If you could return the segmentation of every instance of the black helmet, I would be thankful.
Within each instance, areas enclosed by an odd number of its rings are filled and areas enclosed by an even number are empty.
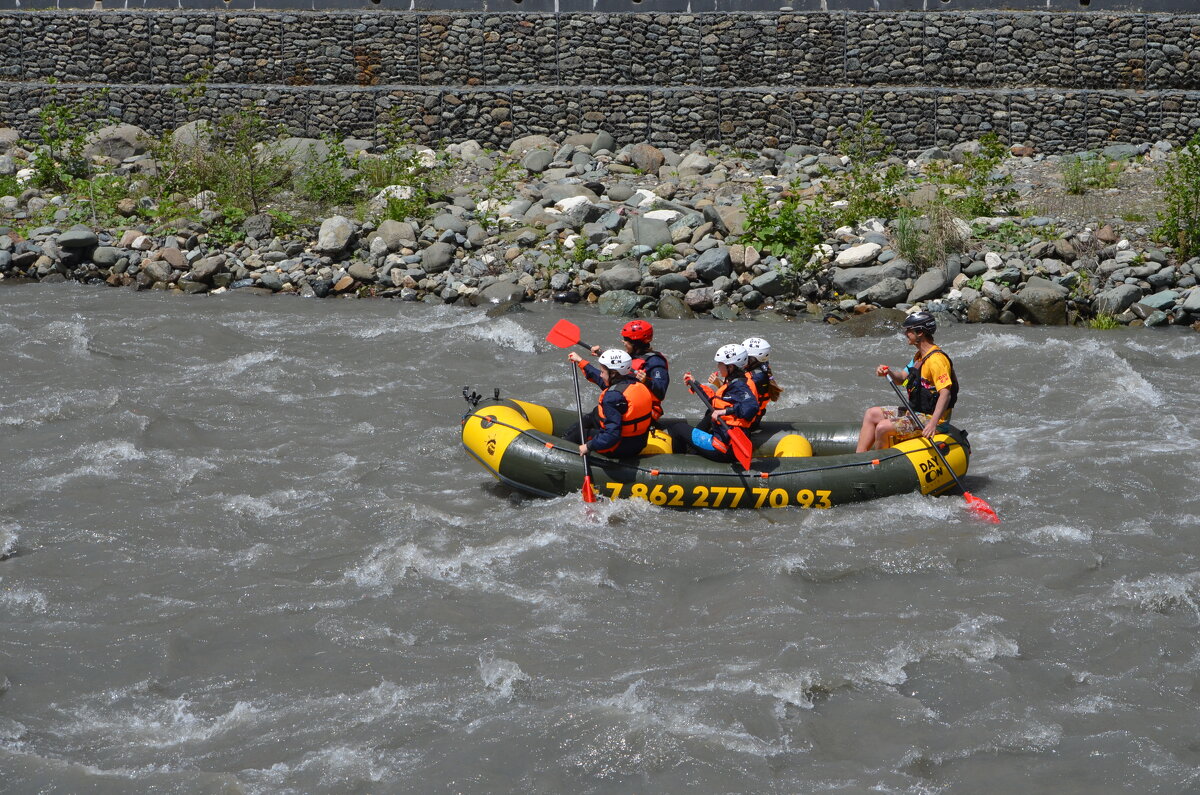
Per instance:
[[[919,311],[907,316],[901,325],[904,330],[912,330],[925,333],[930,335],[936,332],[937,326],[936,320],[929,312],[923,311]]]

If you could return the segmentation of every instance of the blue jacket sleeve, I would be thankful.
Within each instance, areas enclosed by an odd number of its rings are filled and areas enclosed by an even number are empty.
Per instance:
[[[652,356],[646,359],[645,368],[647,375],[646,385],[659,400],[664,400],[670,381],[668,368],[664,359],[659,356]]]
[[[590,363],[583,368],[583,372],[587,380],[599,386],[603,389],[605,385],[603,381],[602,375],[599,369]]]
[[[732,404],[727,413],[743,420],[751,420],[757,413],[759,405],[746,383],[742,380],[734,380],[729,385],[722,398]]]
[[[628,407],[628,403],[620,393],[615,391],[609,391],[604,397],[600,404],[600,410],[604,423],[604,428],[598,430],[596,434],[588,442],[589,449],[598,452],[604,452],[614,449],[621,440],[621,431],[623,416]]]

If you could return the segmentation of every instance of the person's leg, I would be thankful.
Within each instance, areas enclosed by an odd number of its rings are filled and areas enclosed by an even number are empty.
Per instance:
[[[873,448],[878,438],[877,430],[881,423],[888,423],[888,433],[892,430],[884,409],[876,405],[865,412],[856,451],[857,453],[865,452]]]
[[[583,415],[583,427],[585,435],[590,437],[594,435],[594,431],[599,427],[598,420],[599,407],[594,407],[591,411],[587,412]],[[567,429],[563,434],[562,438],[569,442],[579,444],[584,441],[580,436],[579,428],[578,424],[574,424]]]

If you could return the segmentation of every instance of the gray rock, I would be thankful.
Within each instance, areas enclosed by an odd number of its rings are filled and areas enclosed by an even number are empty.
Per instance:
[[[19,145],[20,135],[17,130],[7,127],[0,127],[0,153],[7,153],[13,148]]]
[[[770,297],[777,297],[784,294],[788,291],[789,283],[788,277],[776,270],[771,270],[754,278],[751,282],[751,287],[763,295]]]
[[[100,267],[113,267],[123,255],[122,250],[114,247],[100,246],[95,249],[92,253],[92,262]]]
[[[214,131],[212,123],[206,120],[196,120],[182,125],[172,132],[171,139],[173,146],[183,149],[197,149],[208,150],[213,139]]]
[[[657,283],[659,291],[673,291],[685,293],[691,289],[691,283],[687,276],[682,273],[667,273],[658,278]]]
[[[347,270],[348,275],[360,282],[373,282],[376,277],[376,269],[368,264],[360,262],[356,262],[351,264]]]
[[[541,173],[545,171],[553,161],[554,153],[546,149],[540,148],[529,150],[521,160],[521,166],[531,173]]]
[[[293,137],[280,140],[266,147],[269,153],[280,156],[292,165],[298,167],[313,163],[322,163],[329,159],[330,151],[326,142],[320,139]]]
[[[1200,288],[1193,288],[1181,305],[1183,310],[1188,313],[1194,315],[1200,315]]]
[[[832,277],[834,287],[841,293],[855,295],[871,287],[886,278],[906,279],[911,265],[901,257],[883,264],[870,267],[858,268],[839,268],[834,270]]]
[[[213,277],[223,269],[225,264],[225,259],[223,255],[209,257],[203,258],[197,261],[187,276],[192,282],[207,283],[211,283]]]
[[[657,311],[658,317],[666,319],[685,319],[692,318],[696,315],[692,309],[681,296],[672,292],[660,296]]]
[[[907,295],[906,303],[913,304],[941,296],[946,290],[947,285],[946,272],[941,268],[931,268],[920,275]]]
[[[970,303],[967,313],[967,323],[991,323],[996,322],[999,317],[999,311],[994,303],[990,300],[986,298],[980,297]]]
[[[394,252],[402,248],[415,245],[416,235],[412,224],[407,222],[388,219],[383,221],[373,235],[384,242],[389,251]]]
[[[354,239],[356,229],[353,223],[343,216],[333,216],[323,221],[320,229],[317,243],[314,248],[317,253],[332,256],[342,254]]]
[[[1097,296],[1095,304],[1098,311],[1107,314],[1116,315],[1126,310],[1142,296],[1142,289],[1134,285],[1124,284],[1105,291]]]
[[[1159,310],[1168,308],[1176,302],[1180,294],[1173,290],[1164,290],[1141,299],[1140,303],[1153,309]]]
[[[1035,276],[1029,278],[1022,288],[1015,296],[1015,303],[1023,310],[1026,317],[1041,325],[1064,325],[1066,321],[1066,301],[1068,289],[1040,277]]]
[[[479,290],[474,299],[475,305],[500,305],[515,301],[520,301],[525,296],[525,287],[519,283],[518,278],[519,274],[510,273],[502,276],[494,282]]]
[[[630,290],[614,290],[601,295],[597,303],[600,314],[623,317],[634,317],[642,302],[642,297]]]
[[[564,199],[577,196],[581,196],[596,204],[601,200],[593,191],[581,185],[564,183],[549,184],[541,190],[543,198],[555,204]]]
[[[147,151],[150,140],[149,136],[140,128],[129,124],[118,124],[101,128],[88,136],[83,152],[84,157],[91,158],[99,156],[112,158],[119,161],[132,156],[142,155]]]
[[[908,289],[905,282],[895,277],[886,277],[860,293],[856,297],[861,301],[877,304],[884,307],[893,307],[905,300],[908,294]]]
[[[246,237],[256,240],[270,240],[273,228],[273,219],[268,213],[259,213],[246,218],[242,225],[243,231]]]
[[[510,145],[508,149],[508,154],[518,159],[522,158],[530,151],[536,149],[544,149],[553,153],[557,150],[557,146],[554,141],[547,137],[542,135],[530,135],[514,140]]]
[[[846,249],[838,254],[835,261],[839,268],[852,268],[861,267],[875,260],[882,250],[882,246],[872,242],[866,242]]]
[[[258,280],[261,285],[266,288],[276,292],[282,289],[284,284],[282,275],[277,271],[263,271],[258,274]]]
[[[635,215],[626,223],[626,230],[632,234],[632,242],[638,245],[643,245],[654,251],[662,246],[672,244],[672,235],[668,224],[661,220],[646,218],[640,215]]]
[[[433,228],[438,231],[448,231],[458,234],[465,234],[468,224],[462,219],[450,213],[441,213],[434,218],[432,222]]]
[[[85,228],[73,228],[58,236],[57,242],[60,247],[66,249],[88,249],[95,248],[98,244],[99,240],[95,232]]]
[[[455,249],[451,244],[438,242],[432,244],[421,252],[421,267],[428,273],[440,273],[448,270],[453,261]]]
[[[732,261],[729,249],[723,246],[704,251],[697,259],[693,266],[698,279],[711,284],[718,278],[724,276],[730,276],[732,272]]]
[[[695,312],[708,312],[713,308],[714,302],[714,288],[710,287],[690,289],[684,296],[685,303]]]
[[[634,194],[634,189],[628,185],[622,183],[618,183],[608,188],[606,195],[611,202],[622,203],[630,199]]]
[[[642,279],[640,268],[629,264],[623,264],[605,270],[599,274],[598,281],[602,289],[606,291],[636,290]]]
[[[597,133],[590,147],[590,153],[593,154],[603,150],[612,151],[616,144],[612,135],[606,131],[601,130]]]
[[[155,282],[165,282],[171,280],[174,272],[169,263],[159,260],[154,260],[142,264],[142,271]]]

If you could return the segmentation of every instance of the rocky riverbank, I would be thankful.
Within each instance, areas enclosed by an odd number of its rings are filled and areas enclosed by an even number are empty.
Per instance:
[[[961,322],[1200,326],[1200,257],[1183,260],[1151,238],[1158,201],[1155,175],[1171,161],[1171,144],[1122,146],[1071,157],[1048,157],[1014,146],[986,177],[1007,191],[1006,214],[936,219],[922,215],[921,197],[939,187],[927,175],[945,175],[980,151],[977,142],[877,164],[901,174],[905,217],[878,217],[827,230],[807,258],[771,252],[742,198],[759,192],[769,209],[785,204],[838,206],[828,188],[856,167],[851,157],[807,147],[749,152],[695,146],[678,152],[643,144],[619,147],[607,133],[518,139],[506,152],[490,152],[471,141],[414,152],[412,179],[376,192],[354,207],[308,208],[309,222],[280,224],[280,213],[260,212],[245,218],[230,237],[228,218],[209,192],[165,198],[148,189],[163,167],[136,128],[120,125],[93,134],[85,153],[99,172],[127,176],[133,189],[114,203],[120,222],[96,215],[94,195],[29,188],[33,147],[23,147],[15,131],[0,130],[0,177],[20,189],[0,198],[0,280],[66,281],[216,296],[234,290],[312,297],[376,297],[428,303],[508,307],[523,301],[593,302],[601,312],[619,316],[799,319],[836,323],[878,308],[922,307]],[[291,138],[276,145],[297,166],[329,155],[322,141]],[[1071,162],[1098,165],[1111,186],[1068,191]],[[348,179],[380,154],[376,142],[347,140]],[[413,195],[432,197],[413,208]]]

